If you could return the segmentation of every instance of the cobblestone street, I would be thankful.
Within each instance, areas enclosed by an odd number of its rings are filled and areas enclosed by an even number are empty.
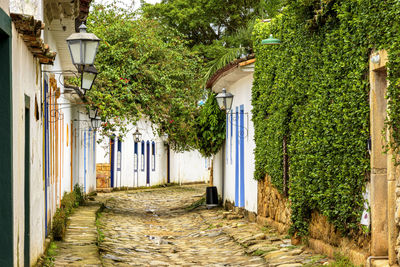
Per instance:
[[[107,193],[100,193],[96,199],[106,205],[98,220],[98,225],[103,239],[99,246],[101,260],[104,266],[270,266],[293,267],[305,264],[321,264],[327,261],[323,256],[315,255],[301,247],[291,246],[290,239],[277,235],[275,230],[252,223],[231,212],[227,212],[220,208],[208,209],[202,206],[190,211],[186,208],[204,195],[205,185],[173,187]]]

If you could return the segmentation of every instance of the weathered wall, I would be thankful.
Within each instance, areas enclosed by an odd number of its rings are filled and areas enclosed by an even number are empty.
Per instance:
[[[100,163],[96,164],[96,189],[100,189],[109,188],[111,187],[110,182],[110,173],[111,167],[109,163]]]
[[[13,53],[12,57],[13,71],[13,137],[14,141],[13,146],[13,168],[14,175],[13,179],[14,209],[14,263],[20,262],[24,262],[24,221],[25,215],[24,198],[25,179],[24,175],[25,169],[24,165],[25,153],[25,120],[30,120],[30,215],[31,213],[30,222],[31,235],[30,242],[30,251],[31,265],[35,262],[38,256],[43,252],[44,236],[44,200],[42,168],[42,122],[40,118],[37,120],[34,115],[35,107],[35,97],[40,105],[40,68],[18,33],[13,25],[12,40]],[[25,119],[25,95],[29,97],[30,113],[30,117]]]
[[[266,218],[269,223],[274,225],[280,232],[284,232],[288,231],[290,224],[290,210],[287,198],[282,196],[276,188],[272,185],[269,177],[267,176],[265,179],[258,182],[258,202],[257,213],[260,218]]]
[[[343,237],[343,235],[335,230],[334,226],[328,222],[326,217],[317,212],[313,212],[311,218],[309,230],[308,244],[319,253],[325,254],[333,258],[336,251],[348,257],[357,265],[364,265],[369,254],[369,247],[370,239],[368,235],[360,235],[351,239]],[[263,180],[258,182],[258,204],[257,221],[262,224],[266,224],[274,226],[280,233],[287,233],[290,227],[290,215],[291,213],[288,199],[280,194],[278,190],[272,185],[268,176]],[[300,240],[293,239],[294,244]]]

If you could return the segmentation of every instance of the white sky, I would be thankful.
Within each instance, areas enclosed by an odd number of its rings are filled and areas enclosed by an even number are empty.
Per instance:
[[[124,3],[124,4],[125,5],[120,7],[128,8],[132,7],[132,3],[135,10],[139,8],[140,6],[140,0],[117,0]],[[96,3],[109,3],[113,2],[113,0],[95,0]],[[146,3],[155,4],[155,3],[159,3],[162,1],[160,0],[145,0]]]

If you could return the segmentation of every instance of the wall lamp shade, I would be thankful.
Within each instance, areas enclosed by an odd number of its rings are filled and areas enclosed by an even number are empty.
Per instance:
[[[261,42],[262,45],[277,45],[281,44],[281,41],[279,39],[275,38],[274,38],[272,34],[270,34],[269,38],[265,39],[264,38]]]
[[[230,93],[229,92],[227,93],[225,88],[223,88],[221,93],[219,93],[216,97],[216,99],[220,108],[220,109],[225,110],[230,110],[232,105],[233,99],[234,96]]]
[[[101,126],[101,119],[96,118],[92,118],[91,121],[92,128],[95,130],[99,129]]]
[[[85,66],[81,76],[81,88],[85,91],[90,90],[94,83],[94,79],[95,80],[98,73],[96,68],[94,66],[90,65],[91,66]]]
[[[142,135],[138,130],[137,128],[136,131],[132,134],[133,136],[134,142],[139,142],[141,141],[141,137]]]
[[[78,70],[82,71],[84,65],[93,65],[99,44],[100,40],[95,34],[86,32],[87,27],[83,24],[79,27],[80,31],[79,33],[74,33],[69,36],[66,41],[67,41],[73,64],[78,68]]]
[[[98,109],[88,108],[88,114],[90,119],[95,119],[97,117]]]

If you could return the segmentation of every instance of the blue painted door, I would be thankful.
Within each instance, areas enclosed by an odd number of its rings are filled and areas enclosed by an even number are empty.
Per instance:
[[[86,157],[87,157],[86,150],[86,129],[84,132],[84,148],[83,146],[84,150],[84,192],[86,192],[86,178],[87,172]]]
[[[150,143],[148,140],[146,143],[146,184],[150,184]]]
[[[244,128],[245,130],[244,123],[244,105],[240,105],[240,125],[239,136],[240,150],[239,148],[240,156],[240,184],[240,199],[239,206],[244,208],[245,204],[245,174],[244,169],[245,165],[244,156]]]
[[[235,130],[235,145],[236,143],[235,150],[235,205],[239,207],[245,207],[245,174],[244,167],[245,169],[244,152],[244,134],[245,136],[244,129],[245,129],[244,124],[244,104],[239,107],[236,107]]]
[[[110,163],[111,167],[110,180],[111,188],[115,187],[114,186],[114,155],[114,140],[112,137],[110,140]]]

